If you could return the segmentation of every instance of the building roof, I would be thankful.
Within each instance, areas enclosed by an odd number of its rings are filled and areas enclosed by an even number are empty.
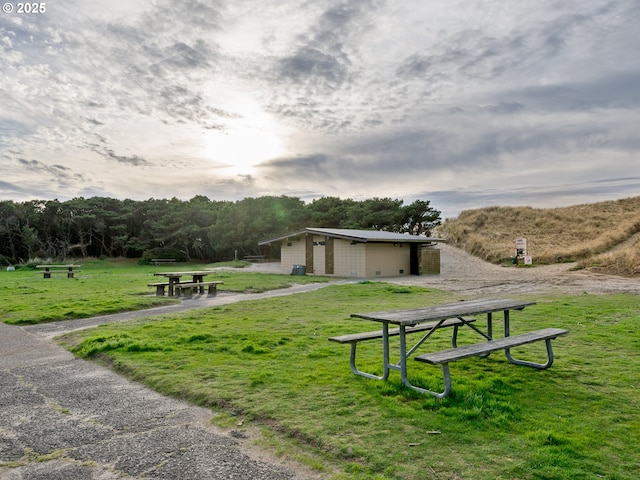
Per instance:
[[[260,241],[259,245],[269,244],[305,234],[314,234],[364,243],[368,242],[415,243],[446,242],[442,238],[427,237],[407,234],[376,230],[345,229],[329,228],[304,228],[306,229],[269,239]]]

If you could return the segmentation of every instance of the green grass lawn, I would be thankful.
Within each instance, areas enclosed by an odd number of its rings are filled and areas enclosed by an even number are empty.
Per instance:
[[[442,401],[402,387],[397,371],[385,382],[354,376],[348,368],[349,346],[326,341],[330,336],[374,329],[375,323],[348,318],[352,312],[417,306],[459,300],[459,296],[436,290],[368,282],[328,287],[314,292],[247,302],[159,317],[147,317],[130,324],[106,325],[65,335],[63,342],[80,357],[108,361],[115,369],[164,393],[215,409],[217,423],[234,429],[257,426],[263,430],[262,443],[278,454],[301,461],[335,479],[586,479],[634,480],[640,477],[640,415],[640,301],[636,295],[555,297],[531,298],[539,304],[512,314],[512,334],[550,326],[570,329],[570,335],[554,340],[555,365],[544,371],[509,364],[500,352],[451,364],[453,394]],[[411,382],[433,389],[442,390],[441,368],[410,361]],[[379,341],[359,347],[359,364],[364,370],[381,372]],[[449,329],[424,344],[437,349],[450,347]],[[530,355],[542,360],[544,343],[516,349],[520,357]],[[121,294],[142,296],[153,267],[146,267],[136,291]],[[459,344],[478,340],[469,332],[463,332]],[[257,275],[251,283],[261,285],[265,277]],[[43,289],[42,279],[28,281]],[[136,278],[130,266],[122,273]],[[20,313],[12,319],[19,324]]]
[[[153,277],[154,272],[197,270],[218,265],[184,264],[159,266],[139,265],[133,260],[93,260],[82,262],[81,272],[76,274],[76,278],[68,279],[65,274],[57,274],[45,280],[41,270],[23,268],[10,272],[3,269],[0,273],[0,318],[4,323],[19,324],[32,324],[60,320],[76,319],[140,309],[169,304],[179,300],[154,296],[155,289],[146,284],[162,281],[164,277]],[[225,281],[218,290],[257,292],[288,287],[292,283],[324,282],[330,280],[326,277],[296,276],[248,273],[238,267],[237,271],[218,271],[206,278]],[[242,266],[244,262],[232,263]]]

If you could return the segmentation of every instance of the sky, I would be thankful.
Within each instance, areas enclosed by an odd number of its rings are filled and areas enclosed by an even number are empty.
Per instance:
[[[213,200],[235,200],[266,195],[289,195],[308,201],[325,196],[357,199],[389,197],[406,201],[427,200],[448,219],[463,210],[496,205],[546,208],[640,196],[640,2],[636,0],[299,0],[148,0],[59,0],[25,6],[13,0],[4,0],[0,17],[0,200],[65,199],[99,196],[136,199],[206,196]]]

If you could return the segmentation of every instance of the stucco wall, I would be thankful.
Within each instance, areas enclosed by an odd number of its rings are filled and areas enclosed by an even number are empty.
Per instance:
[[[366,251],[365,244],[361,243],[357,243],[352,245],[350,241],[336,239],[334,242],[334,272],[336,276],[364,278],[366,275],[366,263],[365,258]]]
[[[390,276],[410,275],[410,246],[408,243],[400,244],[392,244],[388,243],[382,244],[370,243],[366,245],[366,274],[367,278]]]
[[[334,239],[334,275],[340,277],[371,278],[389,276],[410,275],[410,244],[359,243],[353,244],[348,240]],[[281,249],[281,273],[291,273],[293,265],[306,265],[305,246],[305,240],[303,236],[299,240],[283,241]],[[325,275],[325,256],[326,246],[321,243],[326,241],[324,236],[314,236],[314,275]]]
[[[281,247],[281,269],[282,273],[289,274],[291,273],[293,265],[305,265],[305,246],[304,237],[296,240],[292,240],[291,242],[283,241]]]

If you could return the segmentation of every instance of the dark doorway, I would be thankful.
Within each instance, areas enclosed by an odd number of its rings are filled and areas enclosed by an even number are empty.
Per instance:
[[[420,275],[419,255],[420,249],[420,245],[416,243],[410,243],[410,275]]]

